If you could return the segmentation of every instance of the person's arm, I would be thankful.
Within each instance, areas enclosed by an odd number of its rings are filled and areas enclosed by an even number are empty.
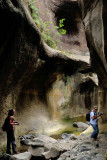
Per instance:
[[[13,116],[10,116],[10,124],[13,125],[19,125],[19,123],[14,121],[13,118],[14,120]]]
[[[99,115],[93,116],[92,115],[92,119],[96,119],[98,117],[102,115],[100,113]]]

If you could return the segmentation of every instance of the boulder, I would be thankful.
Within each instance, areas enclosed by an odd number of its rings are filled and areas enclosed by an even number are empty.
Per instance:
[[[31,139],[36,137],[36,136],[31,134],[30,136],[29,134],[27,135],[19,136],[20,140]]]
[[[19,136],[20,142],[22,145],[28,145],[28,143],[29,143],[31,139],[35,138],[35,135],[22,135],[24,136]]]
[[[88,124],[81,122],[74,122],[73,125],[73,127],[75,127],[87,129],[89,126]]]
[[[97,154],[95,158],[92,160],[104,160],[104,155],[101,154]],[[106,159],[105,158],[105,160],[106,160]]]
[[[28,144],[28,145],[34,147],[32,148],[39,147],[44,147],[45,151],[46,151],[50,150],[53,146],[54,147],[57,142],[57,140],[54,140],[56,139],[50,137],[46,135],[40,135],[37,137],[32,139]]]
[[[77,138],[78,137],[74,134],[71,134],[63,133],[61,137],[63,138],[61,139],[65,139],[76,140]]]
[[[28,144],[28,146],[37,147],[44,147],[45,143],[37,139],[37,140],[32,142],[31,140]]]
[[[37,143],[35,142],[39,143],[37,142],[48,143],[56,143],[58,141],[53,138],[46,135],[40,135],[37,137],[32,139],[32,143],[33,142]]]
[[[86,130],[81,133],[82,135],[85,134],[91,134],[93,131],[93,127],[90,125]]]
[[[0,158],[0,160],[14,160],[14,159],[11,155],[7,154],[3,154]]]
[[[60,154],[60,149],[58,148],[52,148],[48,151],[41,154],[45,157],[45,159],[55,158],[59,156]]]
[[[15,160],[30,160],[31,158],[31,153],[29,152],[23,152],[25,153],[21,153],[13,155],[12,158]]]
[[[77,138],[78,137],[74,134],[71,134],[69,139],[72,140],[76,140]]]
[[[32,156],[33,156],[37,157],[38,155],[38,157],[41,156],[41,155],[44,151],[44,147],[39,147],[29,146],[28,150]]]
[[[72,134],[64,133],[63,133],[61,137],[63,138],[61,139],[69,139],[71,135]]]

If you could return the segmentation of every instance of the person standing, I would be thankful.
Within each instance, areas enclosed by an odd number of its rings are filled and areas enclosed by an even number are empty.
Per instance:
[[[14,127],[15,125],[19,125],[19,123],[17,122],[15,122],[14,118],[15,110],[14,109],[10,109],[8,113],[7,120],[8,124],[7,122],[7,127],[6,131],[7,135],[7,154],[11,154],[11,146],[12,144],[12,148],[13,154],[17,154],[18,152],[16,149],[16,144],[14,132]]]
[[[98,123],[98,117],[102,115],[103,114],[97,114],[98,107],[96,106],[95,105],[93,109],[90,113],[90,123],[92,126],[94,130],[90,137],[95,140],[96,140],[99,132]]]

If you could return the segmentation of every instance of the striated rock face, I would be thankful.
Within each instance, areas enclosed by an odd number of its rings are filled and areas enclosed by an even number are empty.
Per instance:
[[[104,77],[103,78],[102,81],[104,86],[106,87],[106,83],[104,83],[106,80],[106,75],[107,67],[105,54],[104,49],[104,37],[103,14],[103,5],[102,0],[99,1],[97,0],[90,2],[91,1],[86,2],[81,0],[81,2],[80,0],[81,5],[83,20],[85,27],[86,34],[89,48],[90,49],[91,57],[91,64],[96,72],[97,72],[100,77]],[[96,70],[96,66],[98,66],[99,70]],[[103,66],[105,68],[105,72],[103,68]],[[99,71],[102,69],[102,72]],[[96,62],[98,61],[99,63]],[[101,73],[101,76],[100,75]]]
[[[87,2],[83,0],[78,0],[79,3],[81,8],[82,16],[85,28],[86,35],[89,49],[90,50],[91,62],[92,67],[97,74],[98,75],[99,83],[99,102],[98,100],[99,106],[99,110],[104,112],[105,125],[107,125],[106,123],[107,119],[107,108],[106,110],[107,102],[107,65],[106,46],[106,22],[105,18],[107,10],[107,2],[102,0],[88,1]],[[104,125],[104,131],[106,127]]]
[[[43,22],[48,22],[49,26],[49,30],[51,33],[54,40],[59,40],[59,43],[57,44],[59,49],[63,51],[69,52],[70,54],[74,53],[80,55],[89,55],[89,51],[87,47],[86,41],[83,24],[81,17],[80,10],[77,1],[71,0],[66,0],[68,1],[62,0],[58,0],[60,1],[54,0],[37,0],[35,4],[35,5],[39,10],[40,11],[39,14],[40,18],[42,18]],[[58,26],[59,28],[60,20],[62,19],[66,19],[63,21],[63,25],[62,29],[66,30],[66,34],[61,34],[58,36],[57,34],[58,30],[55,30],[55,26]]]
[[[87,110],[91,110],[91,106],[95,104],[97,104],[97,87],[94,82],[90,80],[85,82],[84,79],[84,75],[78,73],[72,76],[66,76],[62,75],[58,76],[57,81],[52,85],[52,89],[48,91],[47,98],[48,106],[50,106],[51,112],[53,119],[64,118],[68,117],[73,118],[71,117],[85,116],[85,112],[86,114]]]

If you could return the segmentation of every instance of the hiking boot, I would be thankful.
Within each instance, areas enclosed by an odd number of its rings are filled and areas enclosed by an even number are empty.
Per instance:
[[[95,141],[99,141],[100,139],[101,138],[96,138]]]
[[[11,152],[7,152],[9,151],[5,152],[10,155],[11,155]]]

